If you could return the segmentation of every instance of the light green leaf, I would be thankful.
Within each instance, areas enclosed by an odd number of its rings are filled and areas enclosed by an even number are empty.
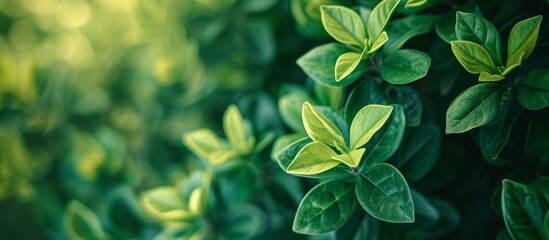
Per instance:
[[[363,166],[372,165],[378,163],[383,162],[393,155],[400,145],[404,134],[405,124],[405,117],[403,109],[401,105],[395,105],[391,117],[387,121],[384,127],[379,130],[373,137],[369,144],[365,145],[365,148],[368,149],[364,158],[364,162]]]
[[[311,143],[313,141],[308,137],[304,137],[306,138],[301,138],[291,143],[277,152],[276,154],[276,158],[279,165],[284,171],[287,171],[288,167],[295,158],[299,151],[307,144]],[[274,152],[274,148],[273,146],[273,150]]]
[[[502,85],[491,83],[481,83],[467,89],[455,98],[449,107],[446,116],[446,133],[461,133],[486,124],[494,118],[499,107],[503,89]]]
[[[459,10],[456,14],[456,35],[459,40],[464,40],[474,42],[484,46],[491,56],[496,62],[498,66],[503,66],[502,55],[502,47],[501,38],[498,31],[494,25],[490,22],[483,18],[474,14],[461,12]]]
[[[365,148],[361,148],[353,150],[352,151],[348,153],[344,153],[336,156],[333,156],[332,159],[339,161],[343,163],[352,168],[356,168],[359,164],[362,157],[365,151]]]
[[[338,41],[345,44],[358,46],[362,49],[364,46],[363,41],[366,37],[365,29],[362,20],[358,14],[352,10],[346,7],[333,5],[334,6],[326,5],[321,7],[321,17],[323,25],[329,35]]]
[[[313,142],[304,146],[298,153],[293,161],[289,165],[286,171],[291,174],[300,175],[312,175],[321,173],[333,168],[337,166],[340,162],[336,160],[332,160],[332,156],[333,157],[337,156],[337,153],[324,143],[320,142]]]
[[[538,110],[549,106],[549,69],[539,69],[535,70],[522,79],[518,81],[517,88],[517,96],[519,101],[522,106],[528,109],[533,110]]]
[[[542,199],[540,195],[531,188],[525,185],[506,179],[503,180],[502,203],[502,211],[505,224],[511,236],[515,239],[545,239],[546,233],[545,234],[544,220],[545,214],[549,209],[546,202]]]
[[[430,32],[434,27],[437,22],[440,18],[440,16],[432,15],[410,15],[403,18],[395,20],[391,20],[387,25],[386,29],[388,36],[391,36],[386,43],[383,51],[388,53],[396,51],[402,47],[407,41],[416,36]]]
[[[146,191],[142,193],[140,198],[141,206],[148,215],[160,221],[182,221],[191,219],[197,217],[197,214],[191,212],[187,209],[187,205],[185,201],[179,193],[176,188],[168,186],[163,186],[161,187],[157,187]]]
[[[364,107],[357,113],[353,120],[351,124],[350,131],[350,143],[351,149],[356,149],[361,147],[369,141],[372,137],[384,124],[387,120],[391,114],[393,108],[392,106],[376,105],[372,104]]]
[[[404,7],[407,9],[410,8],[414,8],[419,7],[423,5],[429,1],[430,0],[408,0],[405,5]]]
[[[401,173],[394,167],[385,163],[381,163],[372,166],[362,173],[359,176],[356,188],[356,194],[360,204],[367,212],[376,218],[386,222],[405,223],[414,222],[415,217],[414,210],[414,205],[409,187]]]
[[[346,120],[350,123],[355,116],[365,105],[372,104],[389,104],[385,94],[381,88],[376,84],[374,79],[370,75],[366,78],[359,83],[351,92],[345,104],[345,116]]]
[[[369,39],[374,41],[378,39],[383,31],[386,25],[394,11],[400,2],[400,0],[383,0],[373,9],[368,20],[368,24],[367,29]]]
[[[304,102],[302,109],[302,120],[306,131],[309,137],[315,141],[319,141],[331,146],[345,147],[345,141],[341,132],[333,123],[324,116],[313,106],[308,102]]]
[[[334,69],[339,56],[352,50],[350,48],[344,45],[336,43],[329,43],[314,48],[298,59],[297,63],[301,68],[310,78],[319,83],[324,85],[338,87],[343,87],[352,83],[360,77],[367,69],[363,64],[359,64],[351,74],[345,78],[339,81],[334,81],[336,78]]]
[[[496,66],[489,52],[482,46],[478,44],[473,42],[460,40],[451,41],[451,48],[456,58],[467,71],[474,74],[477,74],[481,72],[486,72],[494,74],[498,74]]]
[[[384,80],[392,84],[406,84],[418,80],[426,75],[431,63],[431,60],[429,56],[421,51],[408,49],[404,49],[389,54],[379,66],[379,70]]]
[[[223,125],[224,131],[229,142],[238,152],[244,155],[250,153],[253,149],[255,142],[255,138],[250,136],[246,129],[244,120],[238,108],[234,105],[230,105],[226,110],[223,117]]]
[[[336,62],[335,69],[335,80],[338,82],[342,80],[346,77],[350,75],[359,64],[362,58],[362,54],[361,53],[353,52],[348,52],[339,56]]]
[[[75,200],[71,200],[68,204],[63,216],[63,223],[67,232],[69,238],[78,240],[97,239],[106,239],[105,233],[104,233],[99,219],[95,213],[81,203]]]
[[[343,88],[337,87],[332,87],[320,84],[316,82],[315,81],[314,87],[314,91],[316,99],[320,102],[320,104],[324,106],[328,106],[334,109],[338,109],[340,107],[344,93]],[[303,104],[301,103],[298,105],[300,106]]]
[[[387,32],[383,31],[379,37],[372,45],[368,51],[368,55],[370,55],[374,53],[378,50],[387,42],[389,38],[388,37]]]
[[[508,57],[507,61],[506,68],[509,68],[514,65],[520,65],[522,61],[529,57],[533,50],[535,46],[539,32],[540,24],[541,26],[542,17],[543,16],[540,15],[524,20],[518,23],[513,27],[509,36],[508,45]]]
[[[487,72],[481,71],[483,72],[480,72],[479,78],[478,78],[480,82],[492,82],[499,81],[505,78],[505,77],[501,75],[505,75],[505,73],[499,74],[492,74]]]
[[[215,165],[223,163],[230,159],[237,157],[238,153],[230,148],[224,141],[220,140],[218,136],[215,133],[208,129],[199,129],[183,134],[183,142],[193,153]]]
[[[317,234],[330,232],[338,229],[350,218],[356,206],[356,200],[353,194],[355,188],[353,182],[334,181],[330,181],[319,184],[307,193],[299,205],[293,224],[292,228],[294,232],[305,234]]]

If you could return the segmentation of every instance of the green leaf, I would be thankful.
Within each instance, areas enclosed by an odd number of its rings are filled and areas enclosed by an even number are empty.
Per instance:
[[[362,146],[368,142],[373,136],[384,124],[387,120],[391,114],[393,108],[392,106],[376,105],[372,104],[364,107],[357,113],[353,120],[351,124],[350,133],[350,143],[351,149],[356,149]]]
[[[446,116],[446,133],[461,133],[477,127],[485,125],[493,119],[499,107],[503,89],[502,85],[491,83],[481,83],[467,89],[455,98],[449,107]]]
[[[481,127],[479,133],[479,145],[483,156],[489,159],[495,160],[507,142],[512,128],[521,110],[519,105],[514,100],[514,95],[512,89],[509,87],[503,91],[499,109],[493,121]]]
[[[492,82],[499,81],[505,78],[505,77],[501,75],[505,75],[505,73],[499,74],[493,74],[486,72],[482,71],[484,72],[480,72],[479,78],[478,78],[480,82]]]
[[[384,52],[390,53],[396,51],[402,47],[407,41],[414,37],[419,35],[428,33],[434,28],[435,24],[440,18],[439,16],[431,15],[409,15],[409,16],[389,22],[386,28],[386,31],[389,36],[391,36],[386,43],[384,48]]]
[[[350,123],[354,117],[365,105],[372,104],[388,104],[385,94],[380,88],[374,81],[370,76],[362,81],[352,90],[345,104],[345,116],[346,120]]]
[[[506,68],[510,68],[515,65],[519,65],[522,64],[522,61],[529,57],[535,47],[542,19],[542,15],[540,15],[524,20],[518,23],[513,27],[509,36],[508,45],[508,56],[507,61]]]
[[[522,106],[528,109],[533,110],[538,110],[549,106],[549,69],[539,69],[535,70],[522,79],[518,81],[517,88],[517,96],[519,101]]]
[[[346,77],[348,76],[356,69],[360,62],[362,58],[363,54],[355,52],[348,52],[339,56],[336,62],[335,69],[335,80],[338,82],[342,80]]]
[[[392,84],[406,84],[418,80],[426,75],[431,63],[431,60],[429,56],[421,51],[408,49],[404,49],[389,54],[379,66],[379,71],[384,80]]]
[[[406,122],[406,126],[418,126],[421,122],[421,118],[423,110],[423,105],[419,93],[412,87],[408,85],[389,85],[388,91],[391,95],[392,99],[392,103],[398,104],[402,105],[404,111]]]
[[[386,161],[390,157],[393,155],[400,145],[404,134],[405,126],[405,117],[404,112],[402,106],[398,105],[393,105],[393,111],[390,118],[387,121],[384,127],[379,130],[365,147],[367,150],[363,161],[366,163],[361,166],[367,166]]]
[[[360,77],[367,69],[363,64],[359,64],[351,74],[345,78],[339,81],[334,81],[336,78],[334,69],[339,56],[352,50],[350,48],[344,45],[336,43],[329,43],[314,48],[298,59],[297,63],[304,72],[312,79],[317,82],[328,86],[343,87],[352,83]]]
[[[392,157],[391,162],[394,162],[394,166],[399,169],[409,182],[416,182],[425,176],[434,166],[439,157],[441,142],[441,134],[439,129],[434,125],[430,124],[427,124],[407,129],[399,151]]]
[[[549,238],[549,212],[547,212],[544,219],[544,224],[546,235],[546,236],[544,237]]]
[[[237,157],[238,153],[230,148],[225,142],[219,139],[219,138],[215,133],[208,129],[199,129],[183,134],[183,142],[193,153],[215,165],[223,163],[230,159]]]
[[[293,130],[297,132],[305,132],[302,121],[301,112],[302,114],[302,106],[304,102],[312,99],[306,93],[298,91],[294,91],[296,92],[291,92],[280,97],[278,103],[278,107],[280,115],[283,121]]]
[[[338,229],[350,218],[356,206],[356,200],[353,194],[354,188],[354,183],[339,181],[330,181],[319,184],[307,193],[301,202],[297,210],[293,225],[293,231],[304,234],[317,234],[330,232]]]
[[[244,155],[250,153],[253,149],[255,142],[255,138],[249,137],[249,133],[246,131],[244,120],[238,108],[234,105],[230,105],[226,110],[223,117],[223,128],[227,138],[230,144],[240,153]]]
[[[405,5],[404,7],[407,9],[410,8],[414,8],[419,7],[427,3],[430,0],[408,0]]]
[[[502,47],[501,38],[499,33],[495,26],[490,22],[483,18],[474,14],[461,12],[459,10],[456,14],[456,35],[459,40],[464,40],[474,42],[484,46],[491,56],[496,62],[498,66],[503,65],[502,54]]]
[[[338,109],[340,107],[344,93],[343,88],[326,86],[315,82],[314,87],[314,91],[316,99],[320,102],[320,104],[324,106],[328,106],[334,109]],[[303,103],[298,104],[301,106],[302,104]]]
[[[368,55],[371,55],[381,48],[388,40],[389,39],[387,34],[384,30],[384,32],[382,32],[378,39],[374,42],[368,51]]]
[[[402,223],[414,222],[414,205],[409,187],[401,173],[394,167],[385,163],[381,163],[372,166],[359,175],[356,190],[356,194],[360,204],[367,212],[376,218],[387,222]]]
[[[317,106],[315,107],[318,112],[325,117],[331,122],[339,129],[342,134],[345,141],[346,145],[348,145],[349,135],[349,125],[345,120],[341,113],[340,112],[329,107],[321,106]]]
[[[147,214],[156,219],[162,221],[182,221],[191,219],[197,216],[195,213],[188,211],[186,203],[176,188],[165,186],[153,188],[142,193],[140,198],[141,206]]]
[[[315,141],[319,141],[324,143],[330,146],[334,146],[345,147],[345,141],[341,132],[333,123],[324,116],[313,106],[308,102],[304,102],[302,109],[302,116],[304,127],[309,137]]]
[[[502,204],[503,217],[507,228],[511,236],[515,239],[545,239],[546,233],[545,234],[544,221],[545,213],[549,210],[547,205],[539,195],[531,188],[522,184],[514,182],[510,180],[504,179],[503,181]]]
[[[481,72],[486,72],[494,74],[498,74],[499,73],[495,64],[489,52],[482,46],[478,44],[473,42],[460,40],[451,41],[451,48],[456,58],[467,71],[474,74],[477,74]]]
[[[326,5],[321,7],[321,19],[324,27],[330,36],[331,36],[338,41],[345,44],[358,46],[362,49],[364,46],[363,42],[366,37],[365,29],[362,20],[358,14],[352,10],[346,7],[333,5],[334,6]]]
[[[324,143],[320,142],[313,142],[304,146],[297,154],[295,158],[289,165],[286,171],[288,173],[298,175],[312,175],[321,173],[333,168],[340,164],[340,161],[332,160],[333,157],[337,156],[337,153]]]
[[[339,161],[343,163],[352,168],[356,168],[360,163],[360,161],[365,151],[364,147],[359,149],[356,149],[349,152],[350,153],[345,153],[332,157],[332,159]]]
[[[259,233],[266,223],[267,225],[265,214],[257,207],[253,205],[249,204],[242,204],[240,205],[233,206],[226,211],[223,216],[222,221],[219,227],[222,235],[228,239],[251,239]]]
[[[380,35],[383,31],[389,19],[400,2],[400,0],[384,0],[379,3],[372,11],[368,20],[367,32],[370,39],[374,41],[378,39]]]
[[[534,115],[529,124],[527,134],[526,141],[524,145],[524,155],[530,159],[536,160],[535,164],[539,169],[543,169],[549,166],[549,115],[544,113],[538,113]]]
[[[100,220],[99,219],[94,212],[79,202],[75,200],[71,200],[68,204],[63,216],[63,223],[70,239],[84,240],[89,239],[106,239],[105,233],[103,232]]]
[[[288,167],[295,158],[299,151],[306,145],[312,142],[312,141],[309,137],[305,137],[295,141],[283,148],[279,151],[276,154],[276,158],[279,165],[284,171],[287,171]]]

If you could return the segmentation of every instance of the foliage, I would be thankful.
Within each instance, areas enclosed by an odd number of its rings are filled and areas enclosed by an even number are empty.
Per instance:
[[[122,1],[55,0],[0,0],[0,212],[0,239],[436,239],[549,239],[549,28],[549,1],[438,0],[126,0]]]

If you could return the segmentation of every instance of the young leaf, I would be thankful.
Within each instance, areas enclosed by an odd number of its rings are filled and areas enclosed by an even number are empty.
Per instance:
[[[340,162],[336,160],[332,160],[332,156],[333,157],[337,156],[337,153],[324,143],[320,142],[313,142],[304,146],[298,153],[293,161],[289,165],[286,171],[291,174],[300,175],[312,175],[324,172],[337,166]]]
[[[407,9],[410,8],[414,8],[419,7],[427,3],[430,0],[408,0],[405,5],[404,7]]]
[[[372,166],[362,173],[359,176],[356,188],[356,194],[360,204],[367,212],[376,218],[384,221],[398,223],[405,223],[414,222],[414,205],[409,187],[401,173],[394,167],[385,163],[381,163]]]
[[[319,113],[325,117],[339,129],[342,134],[343,138],[345,141],[346,145],[348,145],[349,135],[349,125],[345,120],[341,113],[340,112],[329,107],[321,106],[316,106],[315,108]]]
[[[230,148],[226,143],[219,139],[219,138],[215,133],[208,129],[199,129],[183,134],[183,142],[193,153],[215,165],[224,163],[228,160],[238,156],[238,153]]]
[[[426,75],[431,63],[431,60],[429,56],[421,51],[408,49],[404,49],[389,54],[379,66],[379,70],[384,80],[392,84],[406,84],[422,78]]]
[[[367,38],[362,20],[358,14],[351,9],[341,6],[334,6],[326,5],[321,7],[321,19],[324,27],[330,36],[342,43],[350,45],[354,45],[364,49],[363,39]]]
[[[309,137],[305,137],[298,140],[281,149],[277,154],[276,152],[276,158],[279,165],[284,171],[287,171],[288,167],[295,158],[299,151],[306,145],[312,142],[312,141]]]
[[[158,220],[163,221],[181,221],[190,219],[197,216],[196,215],[188,211],[186,204],[184,200],[181,196],[175,187],[157,187],[146,191],[142,193],[140,198],[141,204],[145,212],[152,217]]]
[[[512,89],[509,87],[503,91],[500,106],[493,121],[481,127],[479,133],[479,145],[482,153],[486,158],[494,160],[499,156],[499,154],[508,140],[512,128],[521,110],[520,105],[514,101],[514,95]]]
[[[384,0],[379,3],[372,11],[370,16],[368,20],[368,24],[367,29],[369,39],[374,41],[378,39],[380,35],[383,31],[392,14],[400,2],[400,0]]]
[[[502,56],[502,47],[501,38],[499,33],[495,26],[490,22],[483,18],[474,14],[461,12],[459,10],[456,14],[456,35],[459,40],[464,40],[474,42],[484,46],[491,56],[496,62],[498,66],[503,65]]]
[[[499,74],[493,74],[486,72],[482,71],[481,73],[480,71],[479,80],[481,82],[492,82],[499,81],[505,78],[505,77],[501,75],[505,75],[505,73]]]
[[[481,83],[467,89],[455,98],[449,107],[446,116],[446,133],[461,133],[486,124],[493,119],[499,107],[503,89],[501,85],[492,83]]]
[[[524,20],[518,23],[513,27],[509,36],[508,45],[508,57],[507,61],[506,68],[512,68],[517,65],[521,65],[522,61],[530,56],[535,46],[537,39],[542,18],[543,16],[540,15]]]
[[[372,45],[368,51],[368,55],[371,55],[381,48],[388,40],[389,39],[387,34],[384,30],[379,37]]]
[[[363,54],[355,52],[348,52],[339,56],[336,62],[335,69],[335,80],[338,82],[342,80],[353,72],[359,64],[362,58]]]
[[[519,101],[522,106],[528,109],[533,110],[538,110],[549,106],[549,69],[539,69],[535,70],[522,79],[518,81],[517,88],[517,96]]]
[[[319,83],[324,85],[338,87],[343,87],[352,83],[356,80],[366,71],[366,67],[362,64],[359,64],[351,74],[345,78],[339,81],[334,81],[336,78],[334,69],[339,56],[352,50],[350,48],[344,45],[336,43],[329,43],[314,48],[298,59],[297,63],[300,67],[310,78]]]
[[[251,152],[253,148],[255,141],[254,137],[249,137],[247,132],[245,126],[244,120],[238,108],[234,105],[230,105],[225,112],[223,118],[223,128],[227,138],[229,142],[236,150],[242,154],[247,154]]]
[[[502,204],[503,217],[507,228],[511,236],[515,239],[544,239],[546,235],[544,225],[544,220],[545,214],[549,209],[546,202],[542,199],[540,195],[531,188],[522,184],[514,182],[505,178],[503,181]]]
[[[368,142],[372,137],[384,124],[387,120],[391,114],[393,108],[392,106],[376,105],[372,104],[364,107],[357,113],[353,120],[351,124],[350,133],[350,143],[351,149],[356,149],[362,146]]]
[[[314,140],[322,142],[328,145],[333,146],[345,147],[345,141],[341,132],[333,123],[324,116],[308,102],[304,102],[302,109],[302,120],[306,131],[309,137]]]
[[[330,232],[338,229],[350,218],[356,206],[356,200],[353,195],[354,187],[353,183],[338,181],[330,181],[319,184],[307,193],[301,202],[297,210],[292,229],[297,233],[310,234],[317,234]]]
[[[456,40],[451,42],[451,48],[456,58],[467,71],[474,74],[477,74],[481,72],[486,72],[494,74],[498,73],[496,66],[489,52],[482,46],[478,44],[473,42],[460,40]]]
[[[384,127],[379,130],[376,134],[374,134],[373,138],[370,142],[373,144],[367,144],[365,147],[367,150],[363,161],[366,163],[361,166],[367,166],[386,161],[389,157],[393,155],[400,145],[404,133],[405,125],[405,117],[404,112],[402,106],[398,105],[394,105],[393,108],[394,108],[390,118],[387,121]]]
[[[364,147],[359,149],[355,149],[348,153],[345,153],[332,157],[332,159],[339,161],[343,163],[352,168],[356,168],[359,164],[362,157],[365,151]]]
[[[63,216],[63,223],[68,234],[70,239],[76,239],[80,240],[89,239],[105,239],[105,234],[102,229],[101,223],[99,219],[94,212],[79,202],[75,200],[71,200],[68,204]]]

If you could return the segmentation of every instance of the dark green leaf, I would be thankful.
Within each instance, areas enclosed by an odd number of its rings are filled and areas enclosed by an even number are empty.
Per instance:
[[[440,153],[441,137],[440,130],[435,125],[428,124],[410,128],[406,131],[402,146],[397,153],[393,157],[391,162],[394,162],[395,166],[399,169],[409,182],[415,182],[423,177],[432,169],[436,162]]]
[[[316,99],[320,102],[320,104],[324,106],[328,106],[334,109],[338,109],[340,107],[344,93],[343,88],[326,86],[315,82],[314,87],[314,91]]]
[[[520,106],[514,100],[514,94],[511,87],[509,87],[504,90],[502,94],[500,106],[492,122],[481,127],[479,133],[479,146],[484,157],[493,160],[497,159],[499,154],[508,140],[512,128],[521,110]]]
[[[403,49],[389,54],[379,66],[379,71],[383,78],[383,79],[392,84],[406,84],[418,80],[426,75],[431,63],[431,60],[427,54],[417,50]]]
[[[101,223],[99,219],[94,212],[76,200],[73,200],[69,202],[67,207],[63,216],[63,222],[67,231],[68,237],[71,239],[105,239],[105,234],[102,229]]]
[[[298,59],[297,63],[301,68],[310,78],[319,83],[330,86],[339,87],[347,86],[356,80],[366,71],[366,67],[362,64],[359,64],[355,70],[347,77],[339,81],[335,81],[336,78],[334,69],[339,56],[347,52],[351,51],[351,49],[344,45],[336,43],[329,43],[314,48]]]
[[[228,239],[250,239],[254,236],[261,232],[265,226],[266,222],[265,215],[260,209],[253,205],[249,204],[242,204],[233,207],[228,210],[224,214],[220,228],[221,234]]]
[[[517,85],[517,95],[518,99],[522,106],[528,109],[533,110],[538,110],[549,106],[549,69],[539,69],[535,70],[519,81]]]
[[[384,221],[398,223],[403,223],[414,222],[414,205],[408,184],[400,172],[394,167],[385,163],[381,163],[372,166],[361,173],[357,183],[356,194],[360,204],[368,213],[377,218]]]
[[[541,196],[528,186],[505,179],[503,181],[502,204],[503,217],[507,228],[511,236],[515,239],[544,239],[546,235],[544,225],[544,221],[545,213],[549,210],[546,203]]]
[[[300,204],[297,210],[292,229],[296,232],[306,234],[316,234],[330,232],[338,229],[350,218],[356,206],[356,200],[353,193],[355,188],[353,183],[338,181],[330,181],[319,184],[307,193]]]
[[[535,164],[541,169],[546,168],[549,164],[549,114],[538,113],[540,114],[535,114],[529,124],[526,141],[524,147],[524,155],[530,158],[535,160]]]
[[[402,86],[390,86],[389,91],[393,99],[393,103],[402,105],[404,112],[406,120],[406,126],[418,126],[421,122],[421,117],[423,109],[422,101],[421,101],[419,93],[412,87],[407,85]]]
[[[485,125],[493,119],[499,107],[503,89],[502,85],[491,83],[481,83],[467,89],[459,95],[454,100],[450,105],[446,115],[446,133],[461,133],[477,127]]]
[[[407,41],[416,36],[430,32],[434,28],[435,22],[441,18],[439,16],[431,15],[410,15],[406,17],[396,20],[389,22],[386,29],[387,33],[390,37],[384,47],[384,51],[390,53],[396,51],[402,47]]]
[[[375,82],[372,78],[368,78],[364,80],[352,90],[349,96],[345,105],[345,117],[349,123],[350,123],[358,111],[368,104],[387,104],[388,102],[384,93]]]
[[[502,55],[502,47],[501,38],[498,31],[494,25],[490,22],[483,18],[474,14],[461,12],[459,10],[456,14],[456,35],[459,40],[464,40],[474,42],[479,44],[485,47],[496,62],[498,66],[503,66]]]
[[[292,143],[279,151],[277,154],[277,160],[281,168],[285,171],[286,171],[288,167],[295,157],[300,150],[302,148],[307,144],[313,141],[308,137],[306,137]]]

